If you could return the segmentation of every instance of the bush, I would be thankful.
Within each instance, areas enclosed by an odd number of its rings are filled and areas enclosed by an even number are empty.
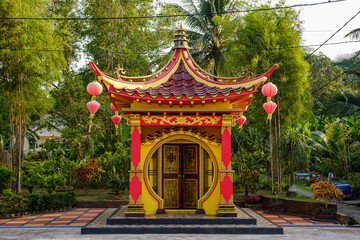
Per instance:
[[[43,201],[42,200],[42,195],[36,194],[29,194],[28,197],[28,202],[29,210],[32,211],[39,211],[43,209],[45,209],[45,205]]]
[[[0,202],[0,216],[6,216],[4,215],[8,214],[8,207],[6,203],[4,202]]]
[[[340,200],[343,195],[342,191],[333,184],[327,181],[321,181],[323,180],[320,181],[315,183],[310,186],[311,190],[314,192],[313,199],[325,200],[326,204],[326,209],[328,209],[328,202],[331,201],[336,201]]]
[[[3,166],[0,166],[0,193],[2,193],[5,188],[7,188],[9,184],[12,179],[13,175],[12,177],[13,172],[12,170]]]
[[[249,191],[253,193],[255,192],[257,188],[257,184],[259,183],[260,179],[260,173],[257,171],[252,171],[248,169],[244,169],[240,174],[239,179],[239,183],[244,187],[245,191],[245,195],[249,195],[248,194]]]
[[[54,193],[57,188],[60,187],[64,187],[65,185],[65,181],[62,175],[55,174],[51,174],[53,175],[45,176],[43,179],[43,186],[47,191],[49,194]]]
[[[257,195],[245,195],[244,197],[245,203],[250,204],[257,204],[261,202],[261,196]]]
[[[105,188],[109,189],[113,189],[111,190],[115,192],[115,195],[119,195],[120,191],[127,190],[130,182],[118,179],[111,179],[108,183],[107,187]]]

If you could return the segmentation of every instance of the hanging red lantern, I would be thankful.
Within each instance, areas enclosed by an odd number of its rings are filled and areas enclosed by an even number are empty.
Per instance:
[[[271,97],[275,96],[276,95],[278,90],[276,86],[275,84],[274,86],[274,84],[270,82],[266,84],[262,87],[261,91],[263,95],[267,97],[267,101],[270,101]]]
[[[115,112],[119,111],[113,103],[111,103],[111,110],[115,111]]]
[[[97,112],[100,107],[100,103],[99,103],[95,100],[93,100],[89,102],[88,101],[87,106],[91,114],[90,117],[91,120],[93,118],[95,113]]]
[[[118,133],[118,127],[119,127],[118,125],[120,122],[122,118],[122,117],[117,114],[115,116],[114,114],[111,118],[114,124],[115,124],[116,134]]]
[[[111,118],[114,124],[117,126],[120,122],[122,118],[122,117],[116,114],[117,115],[113,115]]]
[[[269,101],[265,103],[264,102],[263,106],[268,115],[267,121],[268,120],[272,119],[272,115],[276,108],[277,108],[277,104],[271,101]]]
[[[87,86],[87,92],[94,97],[95,96],[96,96],[102,93],[103,88],[101,84],[98,82],[95,81],[90,83]]]
[[[242,128],[242,126],[245,122],[246,121],[246,117],[245,116],[241,116],[243,117],[240,117],[237,121],[239,125],[239,128]]]

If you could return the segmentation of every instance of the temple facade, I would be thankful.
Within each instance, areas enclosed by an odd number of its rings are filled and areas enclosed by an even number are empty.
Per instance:
[[[130,188],[129,193],[129,201],[126,216],[142,216],[150,214],[161,214],[173,211],[183,211],[202,214],[235,217],[236,213],[233,201],[233,171],[231,167],[231,131],[236,121],[246,109],[257,90],[277,67],[275,64],[268,72],[251,79],[246,76],[227,78],[215,76],[201,69],[192,58],[189,52],[187,36],[184,29],[180,28],[175,36],[173,51],[173,56],[163,68],[151,75],[136,77],[125,76],[118,74],[118,79],[111,78],[99,70],[94,63],[90,63],[92,69],[106,88],[112,102],[123,115],[131,127],[131,169],[129,173]]]

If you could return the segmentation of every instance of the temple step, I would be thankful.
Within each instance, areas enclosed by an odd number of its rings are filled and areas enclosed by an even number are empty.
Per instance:
[[[176,214],[154,215],[148,215],[143,218],[135,218],[123,217],[126,206],[118,209],[107,209],[91,222],[81,229],[81,234],[178,234],[182,233],[187,234],[283,234],[283,229],[267,220],[260,215],[249,209],[243,209],[235,208],[238,213],[238,218],[224,218],[212,216],[189,214]]]

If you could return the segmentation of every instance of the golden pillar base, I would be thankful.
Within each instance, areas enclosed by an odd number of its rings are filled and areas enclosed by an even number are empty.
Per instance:
[[[128,204],[127,206],[127,210],[125,212],[125,217],[143,217],[145,216],[145,212],[143,206],[143,204]]]
[[[220,203],[219,208],[217,212],[217,216],[220,217],[237,217],[237,212],[235,210],[235,206],[234,204],[230,204],[226,205],[221,204]]]

